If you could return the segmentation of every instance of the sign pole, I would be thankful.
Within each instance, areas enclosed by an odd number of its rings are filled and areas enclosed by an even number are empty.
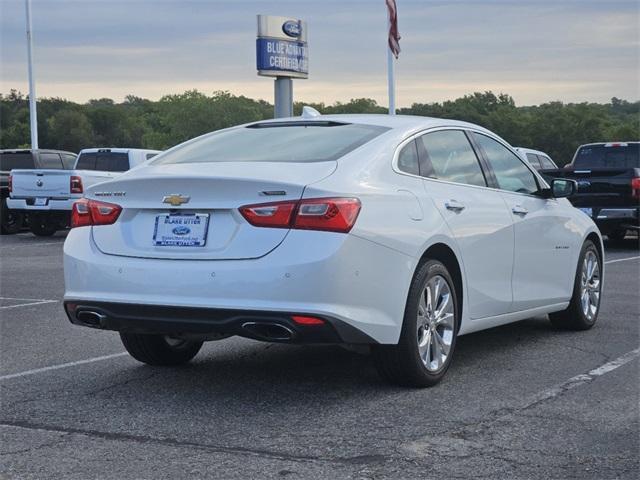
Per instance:
[[[293,116],[293,83],[291,77],[276,77],[274,84],[274,118],[284,118]]]
[[[27,47],[28,49],[28,70],[29,92],[30,127],[31,141],[31,149],[38,149],[37,113],[36,104],[36,94],[33,68],[32,49],[32,34],[31,7],[31,0],[25,0],[26,18]]]

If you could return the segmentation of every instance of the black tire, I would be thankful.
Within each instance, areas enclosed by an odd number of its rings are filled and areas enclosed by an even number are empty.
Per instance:
[[[29,222],[29,226],[30,230],[34,235],[43,237],[47,237],[51,236],[55,234],[59,227],[58,222],[43,215],[34,215],[30,217]]]
[[[601,275],[602,269],[602,260],[599,252],[596,246],[591,240],[587,240],[582,247],[575,275],[573,293],[570,303],[567,309],[562,311],[549,314],[550,322],[557,328],[573,330],[587,330],[593,327],[596,322],[599,312],[602,293],[601,289],[602,285]],[[598,272],[598,298],[597,298],[595,314],[587,315],[584,310],[582,305],[583,283],[583,270],[585,259],[589,254],[594,254],[597,260]]]
[[[191,341],[176,341],[175,345],[170,344],[166,336],[160,335],[155,335],[124,333],[120,333],[121,340],[125,348],[130,355],[137,360],[148,365],[161,366],[173,366],[185,364],[195,357],[203,345],[203,342]]]
[[[622,242],[625,238],[627,232],[626,229],[617,229],[608,233],[607,236],[611,242]]]
[[[409,387],[430,387],[441,381],[449,367],[454,353],[456,342],[456,337],[460,322],[458,294],[451,276],[447,269],[441,262],[434,260],[428,260],[420,264],[415,274],[409,291],[399,343],[395,345],[376,345],[373,349],[374,362],[380,375],[391,383]],[[418,321],[418,305],[428,283],[432,279],[439,276],[445,280],[451,294],[450,299],[453,305],[453,330],[447,357],[440,368],[435,371],[428,370],[421,357],[418,345],[419,328]]]
[[[23,225],[24,221],[24,216],[22,212],[15,210],[11,210],[3,205],[0,214],[0,233],[3,235],[8,235],[18,233],[21,229]],[[4,205],[4,199],[3,202]]]

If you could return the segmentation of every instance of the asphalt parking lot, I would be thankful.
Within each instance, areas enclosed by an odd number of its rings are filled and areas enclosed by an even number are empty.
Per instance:
[[[126,355],[116,334],[71,326],[63,313],[62,233],[44,240],[27,233],[0,238],[0,478],[61,478],[70,479],[293,478],[639,478],[639,382],[640,260],[637,239],[628,239],[624,245],[607,246],[606,284],[599,321],[590,332],[554,331],[544,317],[461,337],[454,362],[444,382],[432,389],[413,390],[390,387],[379,379],[368,356],[331,346],[307,347],[268,344],[237,338],[208,343],[190,366],[166,369],[143,366]]]

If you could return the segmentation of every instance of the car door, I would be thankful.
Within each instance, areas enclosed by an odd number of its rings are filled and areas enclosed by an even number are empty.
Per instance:
[[[512,304],[511,279],[513,263],[514,234],[511,217],[499,192],[489,188],[479,160],[464,130],[458,129],[442,129],[423,134],[417,139],[424,189],[448,226],[462,255],[461,260],[467,288],[467,303],[464,308],[472,320],[508,313]]]
[[[506,145],[497,139],[484,134],[473,132],[472,137],[490,170],[491,181],[500,191],[513,219],[515,235],[515,253],[513,271],[513,312],[561,302],[569,298],[575,268],[570,265],[575,242],[570,211],[560,204],[560,200],[544,198],[539,194],[541,183],[531,169]]]

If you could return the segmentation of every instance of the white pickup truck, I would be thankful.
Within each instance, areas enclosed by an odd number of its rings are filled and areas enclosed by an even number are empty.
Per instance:
[[[20,210],[27,214],[31,231],[37,236],[51,236],[59,229],[64,228],[68,225],[73,203],[82,197],[85,188],[113,178],[132,168],[145,162],[160,152],[156,150],[121,148],[90,148],[81,151],[72,170],[34,169],[30,170],[18,169],[10,171],[10,196],[7,200],[7,206],[11,209]]]

